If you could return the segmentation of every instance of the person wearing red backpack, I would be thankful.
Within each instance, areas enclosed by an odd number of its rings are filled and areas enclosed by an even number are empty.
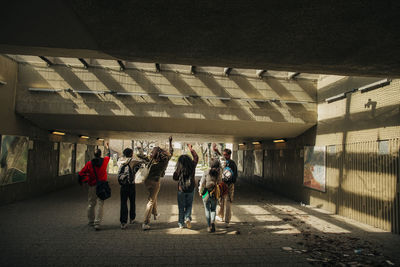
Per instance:
[[[106,148],[108,152],[107,156],[102,159],[101,154],[102,153],[100,149],[95,149],[94,158],[90,161],[88,161],[79,173],[79,182],[81,186],[85,181],[88,185],[88,209],[87,207],[88,225],[93,226],[96,231],[100,230],[100,226],[103,216],[103,209],[104,201],[97,197],[96,190],[96,186],[98,181],[107,181],[107,166],[109,162],[110,158],[110,152],[108,143],[106,143]],[[95,211],[96,206],[97,206],[97,210]]]
[[[219,209],[218,216],[216,216],[216,220],[221,221],[225,221],[225,226],[228,227],[231,219],[231,205],[233,201],[234,195],[234,185],[236,181],[237,177],[237,166],[235,162],[231,158],[232,151],[229,149],[224,149],[222,154],[225,161],[224,168],[222,174],[222,181],[227,185],[223,187],[225,188],[227,187],[226,194],[224,191],[221,195],[221,199],[219,201]],[[217,148],[216,144],[214,142],[213,149],[218,155],[222,155]]]

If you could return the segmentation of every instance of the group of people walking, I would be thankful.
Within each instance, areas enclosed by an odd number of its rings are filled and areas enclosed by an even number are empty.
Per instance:
[[[179,156],[173,176],[173,180],[177,181],[178,223],[179,228],[192,228],[192,207],[194,195],[197,190],[203,201],[208,232],[215,232],[215,220],[223,221],[228,228],[231,218],[231,206],[234,194],[234,187],[237,177],[237,168],[235,163],[231,158],[231,149],[223,149],[222,155],[214,143],[213,150],[217,156],[211,160],[209,169],[205,171],[200,181],[196,184],[195,174],[198,161],[198,156],[192,145],[188,144],[192,157],[186,154]],[[118,160],[118,180],[120,184],[120,198],[121,202],[120,211],[120,217],[121,229],[125,229],[128,223],[128,199],[130,204],[129,215],[129,223],[134,224],[136,217],[136,209],[135,200],[136,194],[135,177],[144,163],[148,169],[144,183],[149,195],[142,226],[142,230],[149,230],[151,215],[155,221],[159,215],[157,207],[157,199],[160,188],[160,180],[165,174],[169,161],[173,154],[172,137],[169,137],[169,147],[168,151],[158,147],[154,147],[150,155],[146,156],[142,154],[135,155],[130,147],[123,150],[123,157]],[[106,143],[107,156],[101,158],[101,150],[96,149],[92,160],[86,163],[84,167],[79,173],[79,183],[87,182],[89,186],[88,197],[88,224],[99,230],[103,215],[103,207],[104,201],[96,196],[96,186],[98,181],[107,181],[107,166],[110,159],[110,149]],[[217,205],[219,210],[217,215]]]

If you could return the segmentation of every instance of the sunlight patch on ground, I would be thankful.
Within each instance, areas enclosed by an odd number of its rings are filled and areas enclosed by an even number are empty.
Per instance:
[[[243,213],[248,214],[249,220],[247,221],[254,221],[254,219],[261,222],[264,221],[268,222],[277,221],[281,221],[281,219],[274,215],[273,215],[268,211],[261,207],[257,205],[237,205],[236,207],[241,209]]]
[[[307,224],[319,231],[327,233],[350,233],[350,231],[344,229],[334,224],[322,219],[316,217],[294,207],[286,205],[271,205],[272,207],[282,211],[282,214],[286,214],[295,217],[295,218],[305,222]]]
[[[282,225],[269,225],[265,226],[265,228],[271,231],[275,234],[297,234],[301,233],[299,230],[289,224],[286,224]]]

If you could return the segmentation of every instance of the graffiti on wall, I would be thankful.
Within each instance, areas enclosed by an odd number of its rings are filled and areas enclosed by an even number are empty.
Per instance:
[[[304,178],[303,182],[304,186],[324,192],[325,192],[326,180],[326,147],[304,146]]]
[[[254,155],[254,172],[253,174],[257,176],[262,177],[263,175],[263,150],[255,150],[253,151]]]
[[[238,153],[237,168],[237,169],[239,172],[243,172],[243,150],[238,150],[237,153]]]
[[[75,168],[76,172],[78,172],[84,167],[86,163],[86,159],[87,145],[83,144],[77,144],[76,151],[76,163]]]
[[[2,135],[1,138],[0,165],[0,185],[3,185],[26,181],[27,173],[28,151],[29,139],[26,137],[18,136],[14,136]]]
[[[59,176],[65,175],[72,174],[72,156],[74,145],[75,144],[69,143],[60,143],[59,156]]]

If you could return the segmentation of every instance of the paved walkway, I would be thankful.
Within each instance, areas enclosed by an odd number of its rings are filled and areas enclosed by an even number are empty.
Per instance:
[[[225,230],[221,224],[217,224],[217,231],[214,235],[207,233],[204,213],[200,197],[195,196],[193,229],[177,229],[176,185],[171,178],[163,178],[159,198],[160,221],[152,222],[152,230],[143,232],[139,223],[130,226],[125,230],[120,230],[119,219],[119,189],[114,176],[112,180],[113,197],[105,203],[105,213],[102,231],[97,232],[87,225],[86,212],[86,188],[76,186],[28,200],[0,207],[0,266],[37,266],[54,265],[75,266],[166,265],[223,265],[296,266],[321,265],[356,266],[388,266],[392,263],[400,263],[400,236],[392,234],[314,209],[306,207],[247,184],[239,184],[233,209],[233,226]],[[142,221],[146,197],[143,185],[137,187],[137,220]]]

